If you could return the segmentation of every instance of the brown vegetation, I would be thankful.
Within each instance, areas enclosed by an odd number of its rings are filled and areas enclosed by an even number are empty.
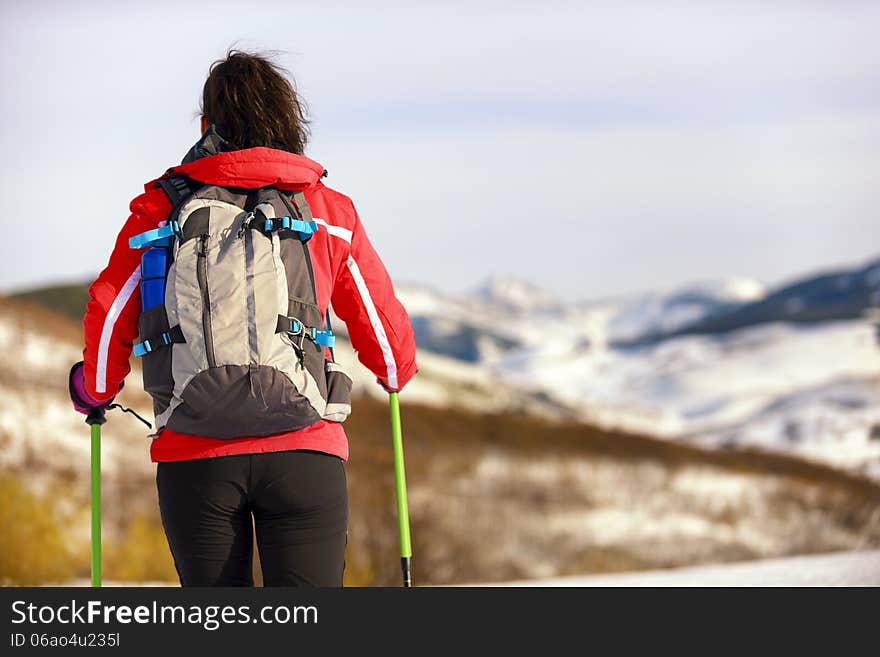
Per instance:
[[[880,545],[880,486],[868,479],[789,457],[755,451],[707,451],[685,445],[573,423],[553,423],[527,416],[485,415],[405,404],[402,411],[410,492],[416,572],[421,583],[503,580],[548,575],[608,572]],[[357,402],[347,427],[351,445],[349,470],[351,505],[349,582],[393,585],[398,582],[393,476],[386,406],[364,399]],[[664,515],[688,513],[716,527],[767,532],[767,551],[719,536],[675,538],[674,534],[656,542],[625,539],[610,544],[593,540],[587,530],[577,529],[578,517],[607,507],[663,522]],[[761,499],[753,501],[746,496],[690,496],[676,488],[683,479],[695,474],[718,480],[752,482]],[[503,464],[501,473],[492,477],[480,467],[488,459]],[[572,528],[550,529],[552,516],[566,518],[570,514]]]

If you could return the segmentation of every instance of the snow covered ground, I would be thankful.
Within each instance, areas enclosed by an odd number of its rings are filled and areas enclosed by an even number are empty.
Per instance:
[[[880,550],[872,550],[792,557],[738,563],[604,575],[580,576],[474,585],[479,586],[531,587],[766,587],[785,586],[808,587],[880,587]],[[103,583],[105,587],[152,586],[167,587],[176,585],[165,582],[146,582],[137,584],[111,581]],[[63,585],[83,587],[91,586],[89,580],[81,579]]]
[[[42,466],[32,468],[34,479],[38,478],[41,469],[86,470],[90,459],[89,429],[79,414],[72,412],[67,389],[70,365],[83,358],[79,335],[70,331],[66,323],[61,330],[33,309],[19,304],[5,302],[0,307],[0,467]],[[149,473],[147,428],[131,416],[112,411],[123,416],[106,432],[108,439],[103,442],[103,471],[110,477]],[[152,413],[152,406],[140,387],[140,372],[136,371],[118,400],[148,418]]]
[[[718,446],[748,445],[795,453],[843,467],[863,469],[872,476],[880,476],[880,411],[880,352],[874,342],[873,327],[860,319],[811,325],[768,324],[719,336],[682,336],[644,347],[619,349],[598,346],[575,354],[552,345],[536,345],[509,355],[496,366],[505,381],[527,388],[546,390],[551,398],[580,409],[586,417],[602,425]]]
[[[880,586],[880,551],[872,550],[763,560],[759,561],[641,572],[580,577],[569,577],[502,583],[498,586],[578,587],[749,587],[772,586],[840,586],[873,587]]]

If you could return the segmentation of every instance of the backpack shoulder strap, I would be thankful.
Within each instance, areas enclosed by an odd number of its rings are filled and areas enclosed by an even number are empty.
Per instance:
[[[157,181],[157,185],[164,191],[172,206],[172,210],[177,209],[187,197],[189,197],[195,190],[195,185],[191,179],[184,175],[175,173],[170,169],[166,175]]]
[[[156,182],[156,186],[163,190],[171,203],[171,209],[168,216],[168,221],[166,225],[134,236],[129,239],[129,247],[133,249],[139,249],[157,246],[169,247],[175,236],[179,236],[180,228],[175,216],[181,205],[199,188],[200,184],[183,175],[174,173],[170,168],[165,176]]]
[[[296,192],[292,194],[292,199],[301,220],[307,223],[313,222],[313,216],[304,196],[303,192]]]
[[[314,220],[311,210],[305,198],[304,193],[300,191],[292,194],[291,197],[301,220],[311,224]],[[330,336],[331,342],[327,345],[331,355],[331,361],[335,363],[335,356],[333,348],[333,334],[330,319],[330,311],[328,306],[325,319],[327,329],[325,333]],[[308,261],[309,271],[314,287],[314,273],[312,269],[310,258],[306,250]],[[326,171],[323,172],[322,177],[326,176]],[[317,299],[317,293],[315,287],[315,294]],[[304,243],[303,248],[306,248]]]

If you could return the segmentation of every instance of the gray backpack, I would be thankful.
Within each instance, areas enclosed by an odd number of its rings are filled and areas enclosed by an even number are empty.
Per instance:
[[[314,276],[307,242],[319,226],[313,219],[303,194],[287,192],[271,187],[250,190],[204,185],[176,175],[158,181],[173,204],[166,226],[130,238],[131,248],[147,248],[142,257],[141,310],[135,355],[143,358],[144,389],[153,397],[157,431],[165,426],[180,433],[224,439],[248,436],[267,436],[310,426],[322,419],[341,422],[350,414],[351,379],[332,359],[333,333],[324,324],[316,299]],[[325,359],[325,347],[330,347],[331,359]]]

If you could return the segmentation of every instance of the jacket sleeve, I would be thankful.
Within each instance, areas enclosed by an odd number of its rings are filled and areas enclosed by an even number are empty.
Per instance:
[[[163,200],[146,193],[132,202],[132,213],[124,225],[117,238],[108,264],[89,288],[89,298],[84,319],[84,348],[83,352],[85,385],[88,393],[98,400],[106,399],[116,394],[124,379],[130,371],[129,359],[134,341],[138,333],[138,319],[140,308],[140,263],[141,251],[129,248],[128,241],[129,237],[156,227],[158,222],[150,220],[140,209],[146,196],[153,202]]]
[[[375,374],[387,389],[394,391],[401,390],[417,371],[415,338],[408,314],[396,296],[388,273],[368,238],[353,206],[350,210],[354,219],[350,251],[345,262],[339,268],[331,297],[332,304],[336,313],[346,324],[351,342],[362,364]]]

